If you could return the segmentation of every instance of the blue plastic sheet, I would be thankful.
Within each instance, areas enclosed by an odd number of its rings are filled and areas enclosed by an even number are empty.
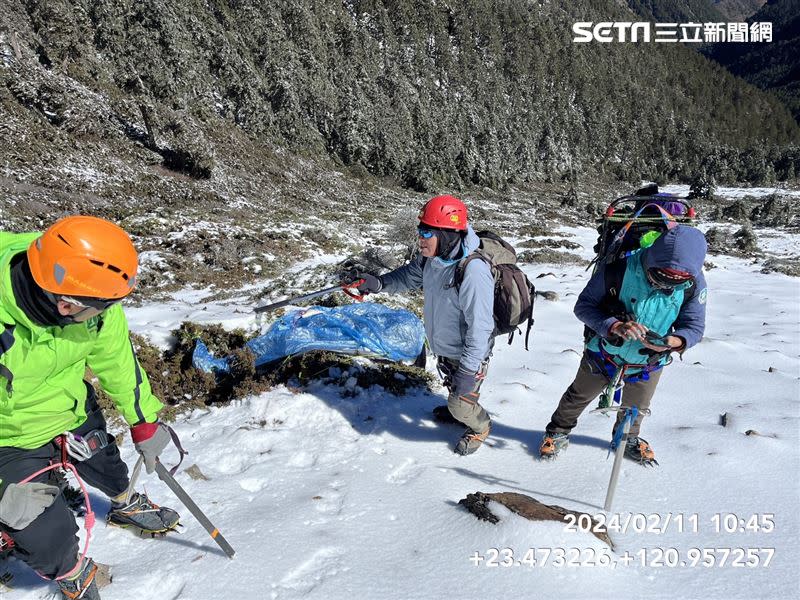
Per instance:
[[[343,353],[375,355],[397,361],[414,360],[422,351],[425,336],[422,322],[411,312],[401,309],[393,309],[377,303],[364,302],[331,308],[316,307],[289,312],[272,324],[266,333],[246,343],[247,347],[255,354],[257,367],[287,356],[314,350],[324,350]],[[197,368],[209,372],[229,372],[229,358],[214,358],[202,341],[198,339],[193,354],[193,365]]]

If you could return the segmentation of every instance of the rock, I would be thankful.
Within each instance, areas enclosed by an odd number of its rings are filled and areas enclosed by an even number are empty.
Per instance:
[[[194,480],[202,480],[207,481],[210,479],[204,475],[197,464],[193,464],[185,470],[187,475]]]
[[[591,533],[600,540],[608,545],[613,551],[614,545],[606,529],[592,516],[587,513],[572,511],[556,505],[547,505],[529,496],[511,492],[491,493],[475,492],[460,500],[459,503],[480,519],[485,520],[494,524],[499,522],[499,518],[493,514],[487,505],[490,500],[502,504],[517,514],[532,521],[539,521],[544,520],[562,522],[568,522],[567,515],[573,515],[577,518],[587,516],[597,525],[592,527]]]
[[[546,272],[548,273],[541,273],[535,278],[542,278],[547,276],[551,276],[555,277],[556,276],[555,274],[551,272]]]
[[[105,587],[110,584],[113,580],[113,576],[111,574],[111,566],[102,563],[94,562],[97,567],[97,571],[95,575],[95,580],[98,588],[101,589]]]
[[[774,433],[770,433],[764,434],[756,430],[749,429],[745,433],[746,436],[754,436],[765,437],[769,438],[778,439],[778,436]]]
[[[771,366],[768,368],[768,372],[771,373],[777,372],[777,368],[776,370],[775,368]]]
[[[733,415],[728,412],[720,415],[720,425],[727,428],[733,428]]]
[[[558,301],[559,298],[556,292],[552,291],[540,291],[536,290],[536,296],[542,296],[545,300],[554,301]]]

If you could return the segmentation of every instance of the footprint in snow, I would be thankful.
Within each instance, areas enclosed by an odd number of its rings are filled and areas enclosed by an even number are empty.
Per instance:
[[[344,564],[343,558],[346,554],[344,549],[336,547],[326,547],[318,550],[308,559],[292,570],[278,583],[273,585],[271,596],[274,600],[300,598],[305,597],[328,578],[348,569]]]
[[[165,574],[163,571],[138,580],[136,583],[136,590],[150,590],[153,595],[148,597],[157,598],[160,600],[176,600],[180,598],[186,586],[186,582],[183,578],[173,575]]]
[[[308,468],[314,466],[317,461],[317,456],[313,453],[301,450],[293,454],[288,461],[288,466],[299,468]]]
[[[327,515],[337,515],[341,513],[344,502],[344,493],[340,491],[341,482],[336,481],[328,485],[329,489],[322,492],[318,495],[313,497],[315,509],[320,512]]]
[[[242,479],[238,482],[241,488],[248,492],[255,493],[260,492],[263,488],[267,486],[268,482],[266,479],[254,478],[245,478],[247,479]]]
[[[420,475],[424,471],[424,467],[417,464],[415,460],[411,458],[407,458],[402,464],[392,470],[386,477],[386,482],[401,485],[406,484]]]

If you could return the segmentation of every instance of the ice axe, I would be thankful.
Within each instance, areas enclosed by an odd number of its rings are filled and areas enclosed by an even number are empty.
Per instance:
[[[257,307],[253,311],[258,314],[275,310],[291,304],[301,302],[338,291],[342,291],[357,301],[361,301],[364,296],[356,292],[350,291],[356,289],[365,282],[364,278],[347,283],[343,283],[303,295],[287,299],[274,303]]]
[[[625,447],[632,422],[635,421],[638,411],[635,406],[625,409],[626,415],[624,420],[618,427],[618,431],[612,444],[615,450],[615,456],[604,505],[604,511],[610,511],[617,485],[622,461],[624,456]]]
[[[224,537],[186,492],[178,483],[162,463],[157,458],[155,466],[155,469],[158,476],[172,491],[197,520],[206,530],[228,557],[232,559],[236,551],[230,545]]]
[[[625,416],[622,422],[617,426],[617,430],[611,443],[611,447],[615,452],[615,456],[604,505],[604,511],[610,511],[617,485],[622,462],[625,452],[625,448],[632,424],[635,422],[639,414],[650,414],[649,408],[639,411],[635,405],[631,407],[615,407],[608,410],[624,411]],[[645,465],[654,466],[652,463],[644,463]],[[657,461],[653,460],[654,465],[658,465]]]

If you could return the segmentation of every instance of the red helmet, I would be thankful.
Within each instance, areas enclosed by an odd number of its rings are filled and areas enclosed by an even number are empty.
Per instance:
[[[29,246],[27,254],[32,275],[37,285],[44,290],[57,295],[112,299],[119,299],[129,295],[135,284],[137,269],[137,253],[128,235],[114,223],[100,218],[88,216],[70,216],[57,221]]]
[[[463,202],[452,196],[446,195],[442,195],[433,198],[426,203],[419,213],[419,219],[420,223],[436,228],[459,231],[466,231],[468,222],[467,217],[467,209]]]

